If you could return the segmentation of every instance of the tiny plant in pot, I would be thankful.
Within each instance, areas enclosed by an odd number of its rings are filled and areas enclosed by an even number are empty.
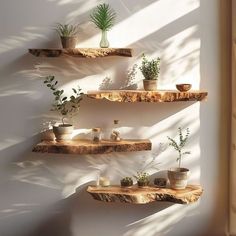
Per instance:
[[[129,187],[133,185],[133,181],[132,177],[124,177],[124,178],[120,180],[121,186],[124,187]]]
[[[102,31],[102,35],[100,43],[100,47],[103,48],[108,48],[109,46],[109,42],[107,38],[107,31],[111,30],[114,25],[116,17],[116,15],[115,11],[111,8],[109,4],[103,3],[104,4],[99,4],[93,11],[90,16],[91,20],[96,26],[98,28]]]
[[[62,47],[65,48],[75,48],[78,40],[77,35],[78,30],[78,26],[73,25],[69,24],[64,24],[58,23],[55,29],[61,39]]]
[[[150,181],[149,178],[149,174],[146,172],[137,172],[136,176],[135,174],[134,176],[137,181],[138,186],[141,187],[146,187],[148,186]]]
[[[139,68],[143,75],[145,79],[143,81],[143,85],[145,90],[148,91],[153,91],[157,90],[157,84],[158,78],[160,71],[160,59],[159,57],[155,59],[149,60],[146,57],[144,53],[142,56],[142,63],[140,67]]]
[[[180,127],[178,128],[178,132],[179,140],[177,141],[172,138],[168,137],[167,137],[169,141],[169,146],[173,147],[177,152],[178,154],[178,156],[176,160],[178,163],[178,168],[172,168],[169,170],[168,171],[168,178],[170,183],[170,187],[173,189],[184,189],[186,188],[189,175],[189,169],[181,167],[181,164],[183,156],[188,155],[191,153],[188,151],[183,151],[183,149],[185,146],[188,140],[190,132],[188,127],[184,135],[183,133],[183,129]]]
[[[73,131],[73,125],[69,124],[66,124],[64,121],[67,115],[71,117],[78,112],[82,98],[82,94],[81,89],[80,87],[76,88],[78,89],[72,88],[73,94],[68,98],[67,96],[63,95],[65,90],[61,90],[57,88],[58,81],[56,81],[54,76],[47,76],[44,81],[44,83],[52,92],[54,96],[54,101],[52,110],[58,112],[62,117],[62,123],[57,126],[53,126],[53,131],[55,135],[57,141],[63,140],[67,140],[71,139],[71,135]]]

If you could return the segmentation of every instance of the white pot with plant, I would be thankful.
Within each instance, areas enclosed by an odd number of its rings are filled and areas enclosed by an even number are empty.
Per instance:
[[[76,48],[76,45],[78,41],[77,32],[78,34],[78,26],[73,25],[69,24],[62,24],[58,23],[55,29],[57,32],[61,40],[62,46],[64,48]]]
[[[44,84],[52,91],[54,96],[53,111],[58,111],[58,112],[62,117],[62,123],[58,125],[53,126],[53,131],[55,135],[56,139],[56,141],[66,140],[70,140],[74,128],[72,124],[68,124],[64,122],[64,121],[67,116],[71,117],[77,113],[79,109],[81,100],[82,100],[82,95],[81,88],[80,87],[76,88],[78,89],[72,88],[73,94],[68,98],[69,97],[63,95],[65,90],[61,90],[57,88],[58,81],[56,81],[54,76],[47,76],[44,81]]]
[[[90,16],[91,20],[96,26],[98,28],[102,31],[102,35],[100,43],[100,47],[103,48],[108,48],[109,46],[109,42],[107,38],[107,32],[112,29],[112,28],[114,25],[116,17],[116,15],[115,11],[111,8],[109,4],[103,3],[104,4],[99,4],[93,11]]]
[[[188,155],[191,153],[188,151],[183,151],[183,149],[185,146],[188,140],[190,132],[188,128],[187,127],[186,132],[184,136],[183,131],[181,127],[179,127],[178,130],[179,140],[177,141],[169,137],[167,137],[169,140],[169,146],[171,146],[178,152],[178,156],[176,160],[178,163],[178,168],[172,168],[169,170],[168,171],[168,177],[171,189],[184,189],[186,188],[190,172],[189,169],[185,168],[182,168],[181,165],[183,156]]]
[[[144,53],[142,56],[142,63],[140,67],[139,68],[143,75],[145,79],[143,81],[144,90],[149,91],[153,91],[157,90],[157,84],[160,71],[160,59],[159,57],[155,59],[149,60],[146,57]]]

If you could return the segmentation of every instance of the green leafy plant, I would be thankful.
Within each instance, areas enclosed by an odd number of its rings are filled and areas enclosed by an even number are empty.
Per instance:
[[[146,172],[137,172],[136,176],[135,174],[134,177],[137,181],[139,186],[141,186],[148,185],[149,183],[149,174]]]
[[[121,181],[121,186],[132,186],[133,185],[133,181],[132,177],[125,177],[122,179],[121,179],[120,183]]]
[[[61,90],[57,88],[58,82],[59,81],[55,80],[55,76],[50,75],[45,78],[44,83],[53,93],[54,96],[53,111],[58,111],[62,116],[62,122],[64,126],[64,120],[67,115],[73,116],[74,114],[78,112],[82,98],[83,93],[80,91],[82,90],[79,86],[77,89],[73,88],[72,89],[73,93],[69,98],[66,96],[64,96],[64,90]]]
[[[145,54],[142,54],[142,63],[140,67],[139,68],[143,75],[146,80],[156,80],[158,78],[160,71],[160,59],[159,57],[155,59],[149,60],[146,58]]]
[[[55,29],[60,37],[72,37],[76,35],[78,31],[78,27],[77,25],[65,24],[57,23],[59,24],[57,24]]]
[[[116,14],[112,8],[111,9],[109,4],[104,3],[99,5],[98,5],[93,11],[90,16],[91,20],[96,26],[98,28],[102,30],[103,31],[109,31],[114,25],[116,17]]]
[[[178,153],[178,158],[176,160],[179,164],[179,169],[181,166],[182,157],[185,155],[187,155],[191,154],[190,151],[187,151],[183,152],[183,149],[186,144],[188,140],[190,132],[188,127],[187,129],[186,127],[186,132],[184,136],[183,131],[183,130],[180,126],[178,129],[179,140],[177,141],[176,141],[168,136],[167,137],[170,142],[169,141],[169,146],[172,146]]]

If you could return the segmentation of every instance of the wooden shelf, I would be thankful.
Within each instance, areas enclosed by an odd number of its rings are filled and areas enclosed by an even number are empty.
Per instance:
[[[132,49],[128,48],[86,48],[66,49],[58,49],[54,48],[56,49],[29,49],[29,53],[37,57],[52,57],[69,56],[85,58],[94,58],[112,56],[132,57]]]
[[[151,102],[155,103],[162,102],[167,102],[188,101],[201,101],[207,98],[208,92],[204,91],[191,91],[187,92],[171,91],[161,90],[155,91],[133,90],[102,90],[98,91],[89,91],[87,92],[87,96],[94,99],[106,99],[113,102]]]
[[[175,190],[167,188],[158,188],[149,186],[145,188],[140,188],[136,186],[129,188],[117,186],[104,187],[98,186],[88,186],[87,192],[91,194],[94,199],[106,202],[119,202],[139,204],[144,204],[156,201],[165,201],[177,203],[182,204],[187,204],[195,202],[199,199],[203,192],[202,186],[196,185],[189,185],[186,189],[182,190]]]
[[[82,140],[74,140],[57,142],[55,141],[43,141],[35,146],[32,151],[34,152],[47,153],[70,154],[104,154],[114,152],[125,152],[140,151],[151,150],[152,146],[151,141],[149,140],[141,140],[143,139],[137,140],[123,140],[119,142],[114,142],[107,140],[103,140],[99,143],[93,143],[93,142],[89,140],[84,139]]]

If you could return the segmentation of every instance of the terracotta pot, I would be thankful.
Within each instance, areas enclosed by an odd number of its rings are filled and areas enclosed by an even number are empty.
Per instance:
[[[170,185],[170,188],[175,189],[184,189],[186,188],[189,175],[189,169],[185,168],[170,168],[172,169],[168,170],[168,177]]]
[[[157,79],[150,80],[144,79],[143,82],[144,90],[149,91],[153,91],[157,90]]]
[[[53,132],[56,138],[56,141],[71,140],[71,136],[73,132],[74,127],[72,126],[74,125],[68,124],[61,124],[57,126],[53,126]]]
[[[75,48],[78,40],[77,41],[77,37],[61,37],[61,41],[63,49],[64,48],[73,48],[71,49]]]

